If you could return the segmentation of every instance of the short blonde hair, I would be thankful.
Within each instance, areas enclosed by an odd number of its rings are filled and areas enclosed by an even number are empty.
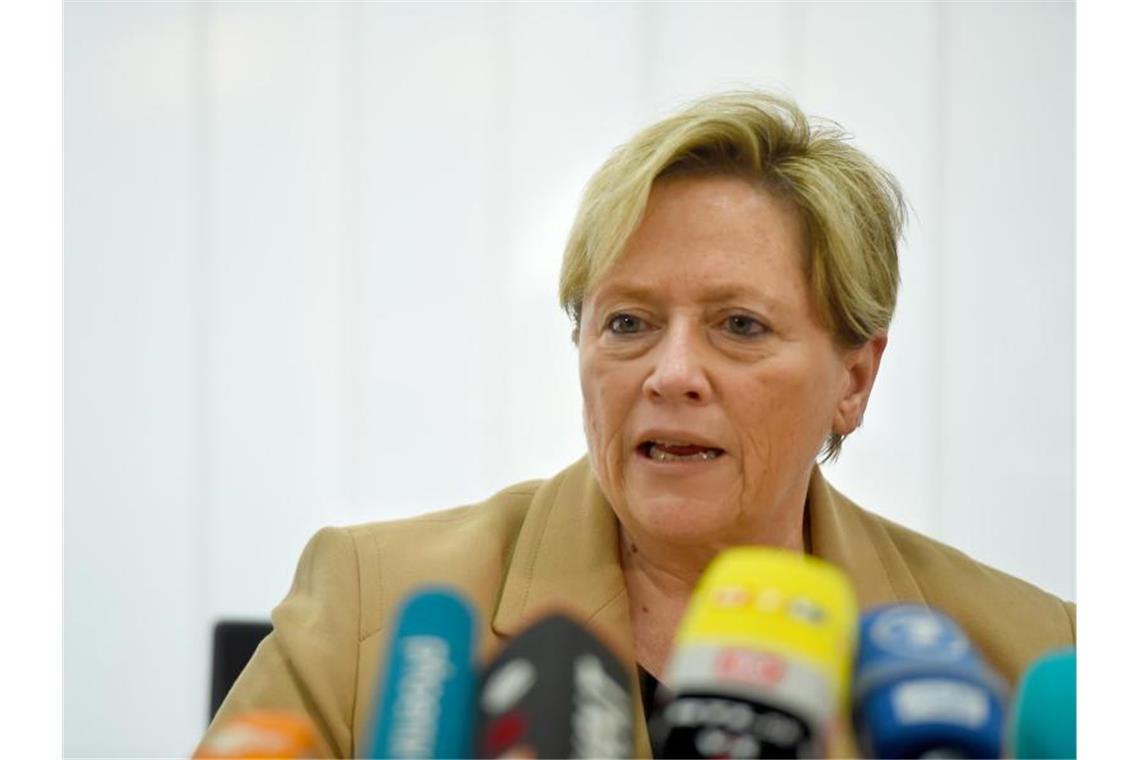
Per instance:
[[[632,140],[616,149],[588,182],[564,252],[559,291],[560,304],[579,325],[584,297],[619,258],[642,217],[654,181],[667,174],[738,175],[791,202],[800,213],[807,239],[804,268],[819,318],[840,346],[857,347],[888,327],[896,304],[899,281],[897,247],[906,215],[905,201],[894,177],[849,143],[849,136],[834,122],[810,119],[789,99],[759,91],[733,91],[700,99],[675,114],[637,133]],[[833,433],[826,444],[825,459],[837,456],[844,436]]]

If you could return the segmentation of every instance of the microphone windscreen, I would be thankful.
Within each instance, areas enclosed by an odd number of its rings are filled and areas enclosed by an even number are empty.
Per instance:
[[[1010,754],[1016,758],[1076,758],[1077,666],[1075,648],[1070,647],[1044,655],[1032,664],[1023,677],[1011,709]]]
[[[633,751],[633,707],[630,673],[620,660],[584,626],[564,614],[554,613],[539,620],[507,643],[485,670],[478,694],[479,723],[475,753],[482,758],[519,757],[542,758],[632,757]]]
[[[397,616],[390,641],[377,700],[369,758],[449,758],[470,756],[474,722],[474,693],[477,681],[474,659],[477,646],[476,615],[471,605],[456,591],[442,587],[430,587],[413,593],[406,599]]]
[[[860,644],[854,684],[854,715],[856,730],[865,753],[872,757],[889,758],[937,757],[988,758],[1000,756],[1006,685],[973,648],[963,631],[946,615],[921,605],[900,604],[879,607],[866,612],[860,623]]]
[[[808,555],[762,547],[737,547],[721,553],[706,570],[698,584],[680,626],[665,681],[676,698],[659,713],[652,730],[666,757],[816,757],[824,752],[840,713],[845,712],[855,640],[857,605],[850,583],[838,568]]]
[[[290,712],[263,710],[241,714],[226,722],[217,730],[210,733],[193,755],[194,760],[216,759],[227,760],[262,758],[317,758],[315,734],[312,724],[307,718]]]

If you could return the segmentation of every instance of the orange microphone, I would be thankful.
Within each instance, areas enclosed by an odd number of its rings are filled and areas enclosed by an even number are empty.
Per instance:
[[[227,722],[198,747],[193,756],[194,760],[216,759],[221,760],[264,758],[318,758],[315,735],[312,724],[307,718],[287,711],[262,710],[244,713]]]

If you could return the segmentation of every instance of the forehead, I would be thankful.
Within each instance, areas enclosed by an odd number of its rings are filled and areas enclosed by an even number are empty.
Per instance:
[[[799,215],[791,203],[743,179],[733,177],[681,177],[659,180],[653,186],[642,221],[613,265],[600,277],[591,295],[596,299],[630,296],[645,300],[681,295],[697,301],[714,302],[744,297],[791,305],[807,300],[803,239]]]

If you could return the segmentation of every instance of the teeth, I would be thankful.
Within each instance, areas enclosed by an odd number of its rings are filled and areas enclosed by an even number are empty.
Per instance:
[[[671,454],[661,449],[656,445],[652,445],[649,450],[650,457],[656,461],[660,462],[677,461],[689,461],[698,459],[707,461],[714,459],[719,456],[719,452],[710,450],[703,451],[695,454],[682,456]]]

